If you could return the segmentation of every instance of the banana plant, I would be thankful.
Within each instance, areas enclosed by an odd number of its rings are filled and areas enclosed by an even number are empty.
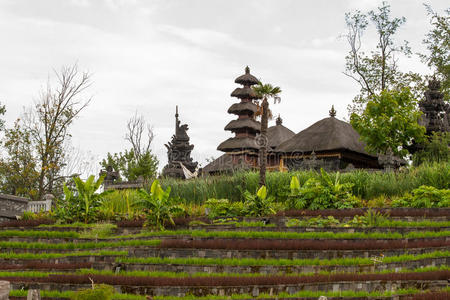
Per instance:
[[[245,201],[244,204],[244,208],[246,215],[253,216],[267,216],[271,214],[275,214],[275,210],[273,208],[273,197],[268,197],[267,190],[266,186],[261,186],[255,195],[254,195],[247,191],[244,192]]]
[[[160,230],[164,230],[165,223],[169,222],[174,225],[173,217],[176,213],[180,213],[184,210],[180,205],[176,205],[170,197],[171,188],[169,187],[164,191],[161,186],[158,180],[155,180],[152,184],[149,194],[145,189],[141,189],[137,192],[142,199],[136,204],[140,205],[148,210],[148,223],[156,228]]]
[[[78,177],[73,178],[77,191],[77,196],[79,200],[81,200],[82,209],[82,213],[84,217],[84,222],[87,223],[94,214],[95,216],[95,210],[99,207],[101,202],[101,198],[104,196],[105,192],[101,193],[95,193],[100,187],[104,180],[104,176],[102,176],[97,180],[95,180],[95,176],[91,174],[85,182],[84,182]]]

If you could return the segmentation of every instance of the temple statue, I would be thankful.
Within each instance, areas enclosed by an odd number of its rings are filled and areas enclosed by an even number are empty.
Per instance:
[[[187,133],[188,129],[189,129],[187,124],[181,125],[179,118],[178,110],[178,106],[176,106],[175,123],[175,135],[172,136],[171,141],[166,144],[168,159],[168,164],[163,168],[162,173],[163,176],[178,178],[185,178],[183,170],[182,165],[191,172],[194,173],[198,164],[197,162],[193,162],[193,160],[191,157],[191,152],[194,146],[189,143],[190,138]]]
[[[426,134],[430,136],[432,132],[450,132],[450,105],[444,101],[444,95],[440,91],[440,83],[437,79],[433,79],[429,81],[428,89],[425,93],[425,99],[420,102],[419,105],[420,109],[423,113],[420,124],[426,128]]]

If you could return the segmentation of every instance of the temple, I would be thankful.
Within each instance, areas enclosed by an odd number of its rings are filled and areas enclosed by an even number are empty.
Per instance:
[[[237,115],[237,119],[231,121],[225,126],[224,130],[234,132],[234,137],[227,139],[218,146],[217,149],[226,153],[203,168],[203,173],[211,174],[240,169],[249,169],[257,167],[258,163],[258,158],[259,148],[257,136],[260,132],[261,123],[255,120],[255,116],[258,106],[252,101],[259,98],[251,87],[260,82],[257,78],[251,74],[248,65],[244,74],[235,79],[235,83],[241,84],[244,87],[237,87],[231,94],[231,96],[239,99],[240,101],[231,105],[227,113]]]
[[[187,124],[180,125],[178,110],[178,106],[176,106],[175,123],[175,135],[173,135],[171,141],[164,145],[167,149],[168,159],[168,164],[163,168],[162,172],[162,176],[178,178],[184,179],[185,177],[181,164],[183,164],[189,171],[193,173],[197,167],[198,163],[193,161],[191,157],[191,152],[195,146],[189,143],[190,139],[187,133],[188,128]]]
[[[365,151],[365,144],[360,140],[360,136],[349,123],[337,119],[334,107],[329,111],[329,117],[321,120],[300,132],[288,140],[280,144],[275,150],[280,156],[280,167],[288,170],[305,169],[318,169],[322,168],[332,171],[344,169],[363,168],[377,169],[381,168],[376,155],[371,155]]]

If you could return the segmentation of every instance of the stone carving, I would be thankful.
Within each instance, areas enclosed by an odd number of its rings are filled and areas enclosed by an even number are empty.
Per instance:
[[[444,95],[440,91],[440,83],[437,79],[433,79],[429,81],[428,90],[424,93],[425,99],[419,103],[419,108],[424,113],[419,123],[426,128],[427,135],[429,135],[433,132],[446,132],[450,131],[450,105],[443,100]]]
[[[117,179],[119,179],[119,172],[115,171],[114,171],[112,166],[108,165],[106,168],[106,170],[101,170],[99,175],[101,176],[105,176],[103,183],[105,187],[106,190],[107,188],[107,187],[114,184]]]
[[[191,157],[191,152],[195,146],[189,143],[190,138],[187,133],[189,128],[187,124],[181,125],[179,118],[178,110],[178,106],[176,107],[175,122],[175,135],[173,135],[171,141],[166,144],[168,159],[168,164],[164,167],[162,171],[162,175],[165,176],[177,178],[185,178],[185,176],[181,164],[185,167],[192,173],[194,173],[197,167],[198,163],[193,161]]]

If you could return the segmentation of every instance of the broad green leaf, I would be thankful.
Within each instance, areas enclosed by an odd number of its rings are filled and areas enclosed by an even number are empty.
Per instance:
[[[263,186],[257,191],[257,195],[260,199],[264,200],[266,198],[267,194],[267,190],[265,186]]]
[[[300,184],[298,178],[295,176],[293,176],[290,183],[290,187],[291,191],[295,191],[300,189]]]

